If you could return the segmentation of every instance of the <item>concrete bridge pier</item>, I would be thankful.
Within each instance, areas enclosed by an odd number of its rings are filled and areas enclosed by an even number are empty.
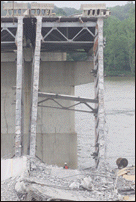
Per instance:
[[[77,168],[77,135],[75,132],[75,112],[66,110],[59,110],[55,108],[49,108],[52,107],[60,107],[57,103],[52,100],[48,100],[45,102],[40,103],[44,98],[39,97],[37,105],[39,105],[37,108],[36,134],[35,151],[35,155],[41,159],[45,163],[54,165],[63,166],[66,161],[71,168]],[[49,61],[55,58],[56,53],[52,53],[52,57],[47,53],[42,54],[40,59],[39,80],[38,92],[42,92],[71,95],[74,95],[74,68],[70,62],[62,61]],[[31,90],[32,68],[32,51],[28,49],[24,51],[25,62],[24,63],[24,127],[23,154],[30,154],[30,135],[29,131],[30,125],[30,119],[31,97]],[[75,103],[73,101],[69,101],[59,100],[55,99],[59,104],[65,106],[65,107],[73,105]],[[61,52],[60,56],[63,54]],[[66,59],[64,56],[64,60]]]
[[[104,155],[104,96],[103,51],[103,19],[108,17],[110,13],[105,4],[95,5],[86,4],[81,6],[83,12],[81,16],[76,15],[68,17],[64,16],[60,17],[52,15],[53,5],[43,4],[32,4],[30,10],[27,4],[23,4],[25,12],[20,14],[17,12],[17,16],[7,16],[1,18],[1,27],[2,75],[2,144],[4,149],[1,149],[5,152],[5,145],[8,141],[8,139],[12,140],[9,149],[10,153],[18,157],[22,155],[28,154],[32,157],[37,156],[48,164],[56,164],[62,167],[66,161],[71,168],[77,168],[77,134],[75,133],[74,106],[81,103],[87,106],[89,110],[77,110],[84,112],[95,114],[95,150],[94,155],[97,168],[100,160]],[[94,82],[95,88],[95,99],[74,97],[74,86]],[[71,62],[66,60],[64,52],[73,52],[77,54],[83,52],[88,55],[88,61]],[[36,15],[32,14],[30,11],[42,9],[44,5],[44,10],[50,9],[49,13],[43,14],[40,12]],[[16,97],[13,102],[13,106],[5,104],[9,102],[11,104],[14,96],[8,96],[12,93],[8,90],[14,86]],[[7,10],[13,10],[12,3],[7,3],[4,8]],[[15,3],[14,8],[17,10],[23,5]],[[62,57],[58,60],[57,54]],[[94,57],[94,62],[89,61]],[[92,106],[89,104],[96,104]]]
[[[75,102],[68,100],[67,101],[54,99],[55,100],[48,100],[40,104],[40,100],[46,99],[48,98],[39,98],[39,102],[37,122],[37,134],[36,151],[36,155],[40,158],[45,162],[49,164],[55,164],[59,166],[63,166],[66,161],[71,168],[77,168],[77,135],[75,132],[75,112],[66,110],[59,110],[56,108],[61,106],[66,107],[73,105]],[[72,85],[73,81],[72,75],[73,71],[71,67],[66,67],[66,62],[53,62],[41,61],[40,67],[40,71],[39,92],[55,93],[58,94],[74,95],[74,86]],[[53,106],[55,108],[49,108]]]

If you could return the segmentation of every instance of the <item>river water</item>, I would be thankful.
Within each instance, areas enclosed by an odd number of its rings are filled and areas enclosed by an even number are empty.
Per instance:
[[[104,97],[105,103],[105,112],[107,136],[106,140],[107,150],[107,161],[112,168],[116,168],[116,159],[120,157],[128,158],[129,165],[135,165],[135,78],[121,77],[115,77],[107,78],[106,76],[104,85],[105,91]],[[78,168],[85,168],[90,166],[94,166],[94,161],[91,155],[94,151],[94,115],[87,113],[76,112],[75,117],[75,125],[78,138]],[[76,86],[75,91],[75,95],[85,97],[94,98],[94,83],[90,83],[80,86]],[[82,104],[78,106],[75,108],[85,110],[88,108]]]

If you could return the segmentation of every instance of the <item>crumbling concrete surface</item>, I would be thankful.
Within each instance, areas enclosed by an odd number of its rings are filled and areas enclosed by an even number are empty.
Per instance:
[[[106,166],[101,165],[100,169],[88,168],[81,170],[65,169],[61,167],[47,165],[36,158],[31,158],[27,155],[27,162],[25,160],[26,168],[20,175],[1,181],[1,201],[115,201],[119,200],[121,201],[127,198],[123,198],[125,194],[120,192],[122,185],[120,179],[127,180],[121,176],[117,175],[118,168],[116,171]],[[133,183],[126,180],[125,184],[123,189],[127,189],[131,187],[131,190],[135,189]]]
[[[133,166],[131,167],[126,167],[118,171],[117,169],[116,173],[115,188],[115,190],[117,190],[121,200],[124,201],[135,201],[135,167]]]

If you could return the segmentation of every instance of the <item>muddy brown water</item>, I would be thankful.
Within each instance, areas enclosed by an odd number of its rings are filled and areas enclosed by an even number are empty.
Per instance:
[[[106,145],[107,143],[107,161],[112,168],[116,168],[116,162],[117,158],[122,157],[128,159],[128,165],[135,165],[135,78],[119,77],[112,77],[110,78],[105,78],[105,85],[104,83],[105,90],[104,101],[105,99],[106,125],[106,130],[108,131]],[[78,135],[78,167],[81,168],[89,167],[94,165],[94,161],[91,155],[94,150],[94,118],[93,114],[84,113],[76,112],[75,117],[76,131]],[[94,98],[94,83],[90,83],[84,85],[76,86],[75,91],[75,95],[78,96]],[[82,109],[86,110],[87,108],[82,104],[78,106],[77,105],[76,109]]]

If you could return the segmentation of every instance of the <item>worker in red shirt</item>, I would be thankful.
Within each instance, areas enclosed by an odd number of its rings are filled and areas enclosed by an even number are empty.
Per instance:
[[[68,163],[65,163],[63,168],[66,169],[68,169],[69,168],[67,164]]]

